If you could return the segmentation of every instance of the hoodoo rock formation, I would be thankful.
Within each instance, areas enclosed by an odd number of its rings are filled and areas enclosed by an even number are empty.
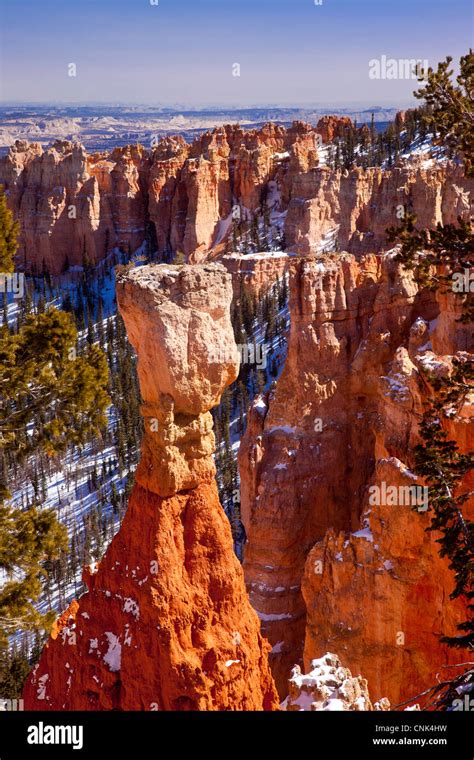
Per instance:
[[[304,661],[310,663],[315,654],[329,643],[356,672],[363,667],[373,695],[389,694],[396,704],[416,696],[436,682],[436,675],[443,667],[446,676],[454,673],[445,667],[463,661],[460,653],[439,644],[439,637],[447,633],[454,636],[457,623],[464,619],[465,607],[459,600],[453,601],[446,598],[453,586],[453,576],[446,561],[440,558],[435,536],[425,532],[430,523],[430,516],[415,513],[410,505],[403,502],[395,505],[383,503],[375,507],[367,505],[361,517],[361,530],[347,534],[331,530],[309,553],[305,566],[302,587],[307,613]],[[417,481],[396,457],[377,460],[373,483],[381,489],[396,486],[398,494],[404,495]]]
[[[88,155],[81,145],[68,141],[57,142],[45,152],[39,144],[17,141],[0,161],[0,183],[5,186],[9,204],[21,225],[18,265],[29,272],[59,274],[68,267],[100,262],[114,248],[133,253],[146,239],[162,258],[181,252],[194,264],[220,256],[231,233],[233,208],[239,205],[241,218],[250,221],[258,209],[268,208],[284,234],[287,250],[303,255],[336,247],[355,253],[376,253],[386,248],[385,229],[406,210],[417,214],[421,227],[469,216],[468,192],[474,182],[465,178],[459,166],[422,159],[399,160],[393,168],[334,170],[325,165],[327,157],[323,144],[331,141],[347,127],[346,120],[327,116],[316,127],[297,121],[288,129],[271,123],[257,130],[228,125],[199,136],[190,145],[181,137],[165,137],[148,150],[140,146],[129,146],[106,153]]]
[[[218,403],[224,388],[237,377],[238,362],[229,314],[232,292],[230,275],[219,265],[180,267],[154,265],[118,274],[118,302],[131,340],[136,349],[146,431],[143,442],[142,457],[124,521],[97,570],[85,573],[89,590],[58,621],[38,663],[30,675],[24,691],[25,709],[76,710],[269,710],[277,708],[277,697],[268,663],[269,646],[261,636],[258,618],[249,603],[241,567],[234,554],[230,526],[219,501],[212,459],[214,440],[209,409]],[[229,357],[214,365],[212,358],[216,353]]]
[[[326,115],[321,118],[318,123],[318,129],[324,142],[327,143],[332,142],[335,137],[342,137],[345,129],[351,128],[353,124],[352,120],[348,117],[344,117],[331,115]]]
[[[220,265],[205,265],[183,268],[165,265],[132,269],[126,276],[119,274],[117,292],[119,307],[125,321],[129,338],[137,353],[141,394],[144,401],[142,412],[145,422],[140,461],[135,480],[146,489],[165,497],[213,480],[215,468],[212,456],[215,446],[211,409],[219,403],[222,391],[236,378],[238,362],[229,313],[232,298],[231,279]],[[213,361],[217,353],[222,361]]]
[[[470,327],[456,321],[455,295],[438,296],[419,289],[413,277],[390,254],[357,257],[348,254],[293,260],[291,265],[290,300],[291,323],[287,361],[275,389],[253,406],[239,453],[242,517],[248,538],[244,567],[251,600],[262,622],[262,630],[272,645],[271,664],[281,696],[286,695],[288,674],[296,662],[310,670],[312,660],[328,650],[337,652],[344,666],[368,678],[373,699],[388,697],[393,706],[433,685],[440,667],[462,661],[463,655],[440,643],[440,635],[453,635],[465,612],[461,602],[448,599],[454,582],[446,560],[440,558],[435,534],[425,532],[430,517],[405,500],[407,486],[421,485],[410,470],[424,403],[431,393],[423,370],[448,371],[452,356],[472,350]],[[462,450],[472,449],[473,398],[467,398],[459,416],[450,421],[450,432]],[[385,492],[395,485],[399,499],[386,501]],[[380,500],[370,501],[370,486],[379,486]]]

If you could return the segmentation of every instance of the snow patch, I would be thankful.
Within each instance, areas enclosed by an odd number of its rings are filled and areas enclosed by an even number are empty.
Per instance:
[[[365,528],[351,534],[353,536],[357,538],[362,538],[369,541],[373,542],[374,540],[373,535],[369,527],[365,527]]]
[[[138,603],[134,600],[130,598],[125,598],[123,607],[123,611],[127,613],[132,614],[137,621],[140,616],[140,611]]]
[[[116,672],[120,670],[121,664],[121,652],[122,648],[118,637],[114,634],[110,632],[104,632],[108,640],[108,650],[103,658],[104,661],[108,666],[111,672]]]
[[[49,674],[44,674],[46,675],[41,676],[38,680],[39,685],[37,691],[37,699],[40,700],[45,700],[46,698],[46,683],[49,678]]]

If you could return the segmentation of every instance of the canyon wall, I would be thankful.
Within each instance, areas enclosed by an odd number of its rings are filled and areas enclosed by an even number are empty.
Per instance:
[[[295,662],[310,671],[311,661],[329,650],[337,652],[344,666],[368,678],[373,699],[388,697],[393,706],[432,685],[441,666],[463,661],[463,655],[440,643],[439,636],[452,634],[465,612],[462,602],[449,600],[454,580],[439,552],[436,534],[425,532],[430,517],[405,503],[369,505],[369,486],[404,486],[418,483],[410,468],[424,401],[430,392],[422,373],[424,367],[447,372],[452,356],[472,349],[470,328],[455,321],[459,314],[454,295],[439,296],[419,290],[411,273],[403,270],[390,254],[361,256],[343,254],[292,261],[290,281],[291,323],[287,361],[275,389],[253,405],[239,454],[242,517],[247,534],[244,567],[251,600],[262,622],[262,631],[272,645],[271,664],[281,696],[286,695],[288,673]],[[472,399],[468,398],[449,430],[462,448],[472,447]]]
[[[17,264],[28,272],[59,274],[67,268],[102,261],[115,247],[131,254],[145,241],[166,260],[181,252],[187,261],[196,263],[217,257],[231,247],[232,209],[238,204],[241,217],[249,222],[258,209],[267,207],[271,219],[285,235],[284,249],[302,255],[335,248],[356,253],[375,253],[386,248],[385,231],[406,210],[418,214],[420,227],[454,221],[469,214],[468,192],[473,182],[464,178],[461,167],[424,158],[400,159],[392,169],[371,168],[335,171],[326,166],[326,145],[347,125],[345,120],[329,116],[313,126],[296,121],[289,129],[271,123],[257,130],[228,125],[200,135],[190,145],[181,137],[165,137],[147,151],[141,145],[128,146],[106,153],[88,155],[80,144],[61,140],[45,151],[39,144],[17,141],[0,160],[0,182],[6,189],[9,204],[21,226]]]
[[[474,179],[464,177],[463,168],[450,162],[439,163],[429,159],[423,160],[415,158],[408,161],[401,160],[391,170],[374,167],[335,171],[325,167],[309,172],[300,172],[291,178],[291,186],[288,195],[288,208],[285,223],[286,248],[302,255],[313,254],[330,246],[329,250],[342,250],[357,254],[382,252],[391,247],[386,238],[386,228],[398,225],[406,212],[416,214],[419,229],[432,229],[438,224],[456,223],[459,216],[467,220],[470,216],[470,194],[474,187]]]
[[[30,674],[24,692],[26,710],[269,710],[277,708],[277,697],[268,663],[269,646],[261,636],[259,621],[248,600],[242,569],[234,553],[230,526],[218,498],[213,459],[214,439],[210,409],[218,403],[224,388],[236,378],[239,364],[229,315],[232,296],[231,276],[219,265],[181,267],[154,265],[118,273],[117,298],[131,341],[136,350],[145,424],[141,459],[124,521],[98,567],[87,568],[84,576],[89,590],[60,617],[37,665]],[[227,358],[217,364],[212,360],[216,353]]]
[[[148,157],[140,146],[116,149],[110,156],[88,156],[81,145],[67,141],[58,141],[45,152],[39,144],[17,141],[6,156],[0,159],[0,182],[6,190],[8,202],[20,224],[19,248],[17,254],[17,264],[27,272],[59,274],[69,267],[98,263],[116,246],[132,252],[144,241],[146,217],[144,189],[147,185]]]
[[[196,263],[212,255],[227,231],[233,203],[240,203],[246,213],[252,213],[260,206],[268,185],[288,156],[294,155],[295,166],[308,168],[317,164],[316,129],[297,121],[290,129],[269,124],[258,130],[243,130],[237,125],[223,127],[203,134],[189,144],[180,137],[165,137],[148,151],[139,145],[127,146],[108,153],[88,155],[80,144],[67,141],[58,141],[45,151],[39,144],[17,141],[0,161],[0,181],[7,193],[8,203],[21,224],[17,262],[27,272],[59,274],[68,267],[100,262],[114,247],[133,253],[147,238],[162,257],[182,251],[190,262]]]

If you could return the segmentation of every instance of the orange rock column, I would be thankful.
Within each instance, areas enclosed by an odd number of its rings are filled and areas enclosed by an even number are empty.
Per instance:
[[[269,710],[277,708],[277,697],[267,659],[269,646],[261,636],[258,618],[250,606],[240,565],[234,554],[230,526],[219,502],[212,458],[214,439],[209,410],[218,402],[223,389],[236,377],[238,365],[229,314],[232,293],[231,278],[220,265],[188,267],[146,266],[118,276],[118,303],[138,358],[138,369],[144,405],[145,427],[141,461],[123,523],[95,573],[87,575],[89,591],[62,616],[26,685],[24,695],[26,709],[77,710]]]

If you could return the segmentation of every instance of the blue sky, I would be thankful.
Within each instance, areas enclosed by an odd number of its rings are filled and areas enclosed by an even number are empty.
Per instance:
[[[415,82],[403,80],[371,80],[368,76],[368,60],[385,55],[390,58],[421,58],[435,64],[449,54],[458,59],[472,44],[472,5],[470,0],[324,0],[319,7],[313,0],[160,0],[156,7],[147,0],[0,0],[2,37],[1,99],[5,102],[128,102],[170,105],[241,105],[341,103],[402,104],[410,101]],[[76,63],[77,77],[68,76],[68,63]],[[240,63],[240,77],[232,76],[232,64]]]

